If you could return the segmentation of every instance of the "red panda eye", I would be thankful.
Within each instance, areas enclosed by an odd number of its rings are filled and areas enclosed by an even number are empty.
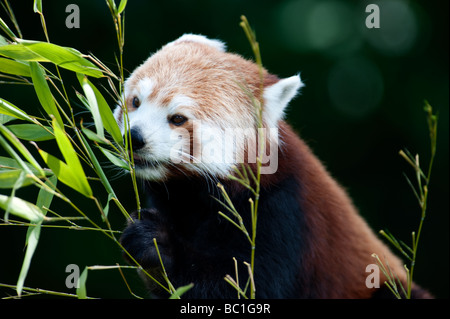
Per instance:
[[[187,121],[187,118],[181,115],[174,115],[168,120],[173,124],[179,126],[183,124]]]
[[[140,102],[139,98],[135,97],[134,97],[132,101],[132,103],[134,108],[138,108],[140,106]]]

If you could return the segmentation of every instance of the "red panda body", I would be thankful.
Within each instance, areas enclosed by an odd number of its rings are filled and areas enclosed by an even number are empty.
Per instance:
[[[204,154],[203,162],[197,162],[198,156],[193,156],[193,149],[208,140],[196,134],[194,120],[202,120],[207,127],[218,126],[224,131],[226,127],[254,127],[254,110],[247,90],[257,97],[261,95],[259,88],[260,79],[257,66],[236,55],[225,52],[223,43],[199,36],[187,35],[168,45],[152,56],[129,77],[125,89],[137,173],[144,179],[148,196],[147,206],[128,225],[121,238],[122,245],[144,269],[157,277],[160,272],[160,262],[153,243],[155,237],[168,276],[174,287],[195,284],[183,297],[194,298],[237,298],[237,291],[223,279],[227,275],[237,277],[233,258],[237,259],[239,280],[243,288],[248,278],[248,269],[242,262],[250,262],[251,247],[244,233],[217,213],[228,211],[216,199],[224,200],[216,185],[220,181],[243,220],[246,229],[251,230],[251,219],[249,200],[254,195],[237,182],[228,178],[235,163],[227,161],[211,163],[219,155]],[[261,186],[258,215],[254,272],[257,298],[356,298],[393,297],[384,285],[385,276],[379,271],[379,289],[367,283],[366,267],[377,262],[371,255],[375,252],[405,284],[406,279],[401,261],[382,243],[358,214],[347,194],[330,175],[308,147],[283,120],[284,109],[302,85],[298,76],[281,80],[264,70],[264,126],[268,128],[274,126],[278,129],[277,144],[276,172],[261,175]],[[177,161],[160,150],[174,141],[163,139],[179,128],[185,129],[187,138],[179,131],[175,131],[187,147],[188,160]],[[155,296],[166,296],[165,292],[149,278],[144,279]],[[428,293],[414,285],[413,297],[429,297]],[[124,124],[123,110],[119,107],[116,111],[117,122]],[[235,155],[237,145],[221,147]],[[150,127],[157,126],[158,132]],[[221,141],[212,139],[215,144]]]

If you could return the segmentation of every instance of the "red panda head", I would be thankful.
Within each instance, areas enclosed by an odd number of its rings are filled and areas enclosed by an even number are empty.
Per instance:
[[[119,105],[115,111],[115,116],[123,133],[125,126],[131,133],[137,175],[145,179],[152,180],[164,180],[174,175],[191,174],[224,178],[232,172],[232,166],[242,162],[252,162],[248,155],[255,154],[256,149],[257,131],[256,111],[251,97],[260,98],[261,79],[258,66],[238,55],[226,52],[224,42],[212,40],[200,35],[187,34],[168,44],[152,55],[132,73],[125,83],[125,101],[127,112]],[[283,117],[286,106],[303,85],[298,75],[281,80],[263,69],[263,124],[265,137],[278,151],[278,124]]]

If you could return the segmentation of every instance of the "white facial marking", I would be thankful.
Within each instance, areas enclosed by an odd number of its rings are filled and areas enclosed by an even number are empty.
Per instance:
[[[182,94],[179,94],[174,97],[170,102],[168,106],[168,114],[172,114],[173,115],[179,113],[183,114],[183,115],[191,118],[191,120],[193,116],[192,113],[189,109],[197,106],[196,102],[190,98]]]
[[[154,85],[153,81],[149,78],[144,78],[137,83],[136,88],[136,89],[138,96],[140,99],[142,101],[153,92],[154,86]]]

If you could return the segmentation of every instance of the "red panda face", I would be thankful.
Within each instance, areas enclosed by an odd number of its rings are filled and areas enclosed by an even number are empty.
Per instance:
[[[257,138],[256,131],[255,109],[250,96],[260,97],[260,77],[257,65],[235,54],[225,52],[225,46],[222,42],[197,35],[185,35],[177,40],[168,44],[151,56],[130,75],[125,84],[125,97],[128,119],[124,116],[125,112],[120,106],[115,109],[116,119],[124,134],[125,121],[132,137],[136,171],[141,178],[152,180],[164,180],[174,175],[187,175],[191,174],[223,178],[231,173],[233,165],[248,161],[244,155],[253,154]],[[274,151],[278,149],[278,134],[276,130],[288,103],[295,95],[302,84],[298,75],[282,80],[264,70],[264,107],[263,118],[264,126],[268,131],[265,135],[267,139],[274,142]],[[245,136],[245,141],[236,140]]]

